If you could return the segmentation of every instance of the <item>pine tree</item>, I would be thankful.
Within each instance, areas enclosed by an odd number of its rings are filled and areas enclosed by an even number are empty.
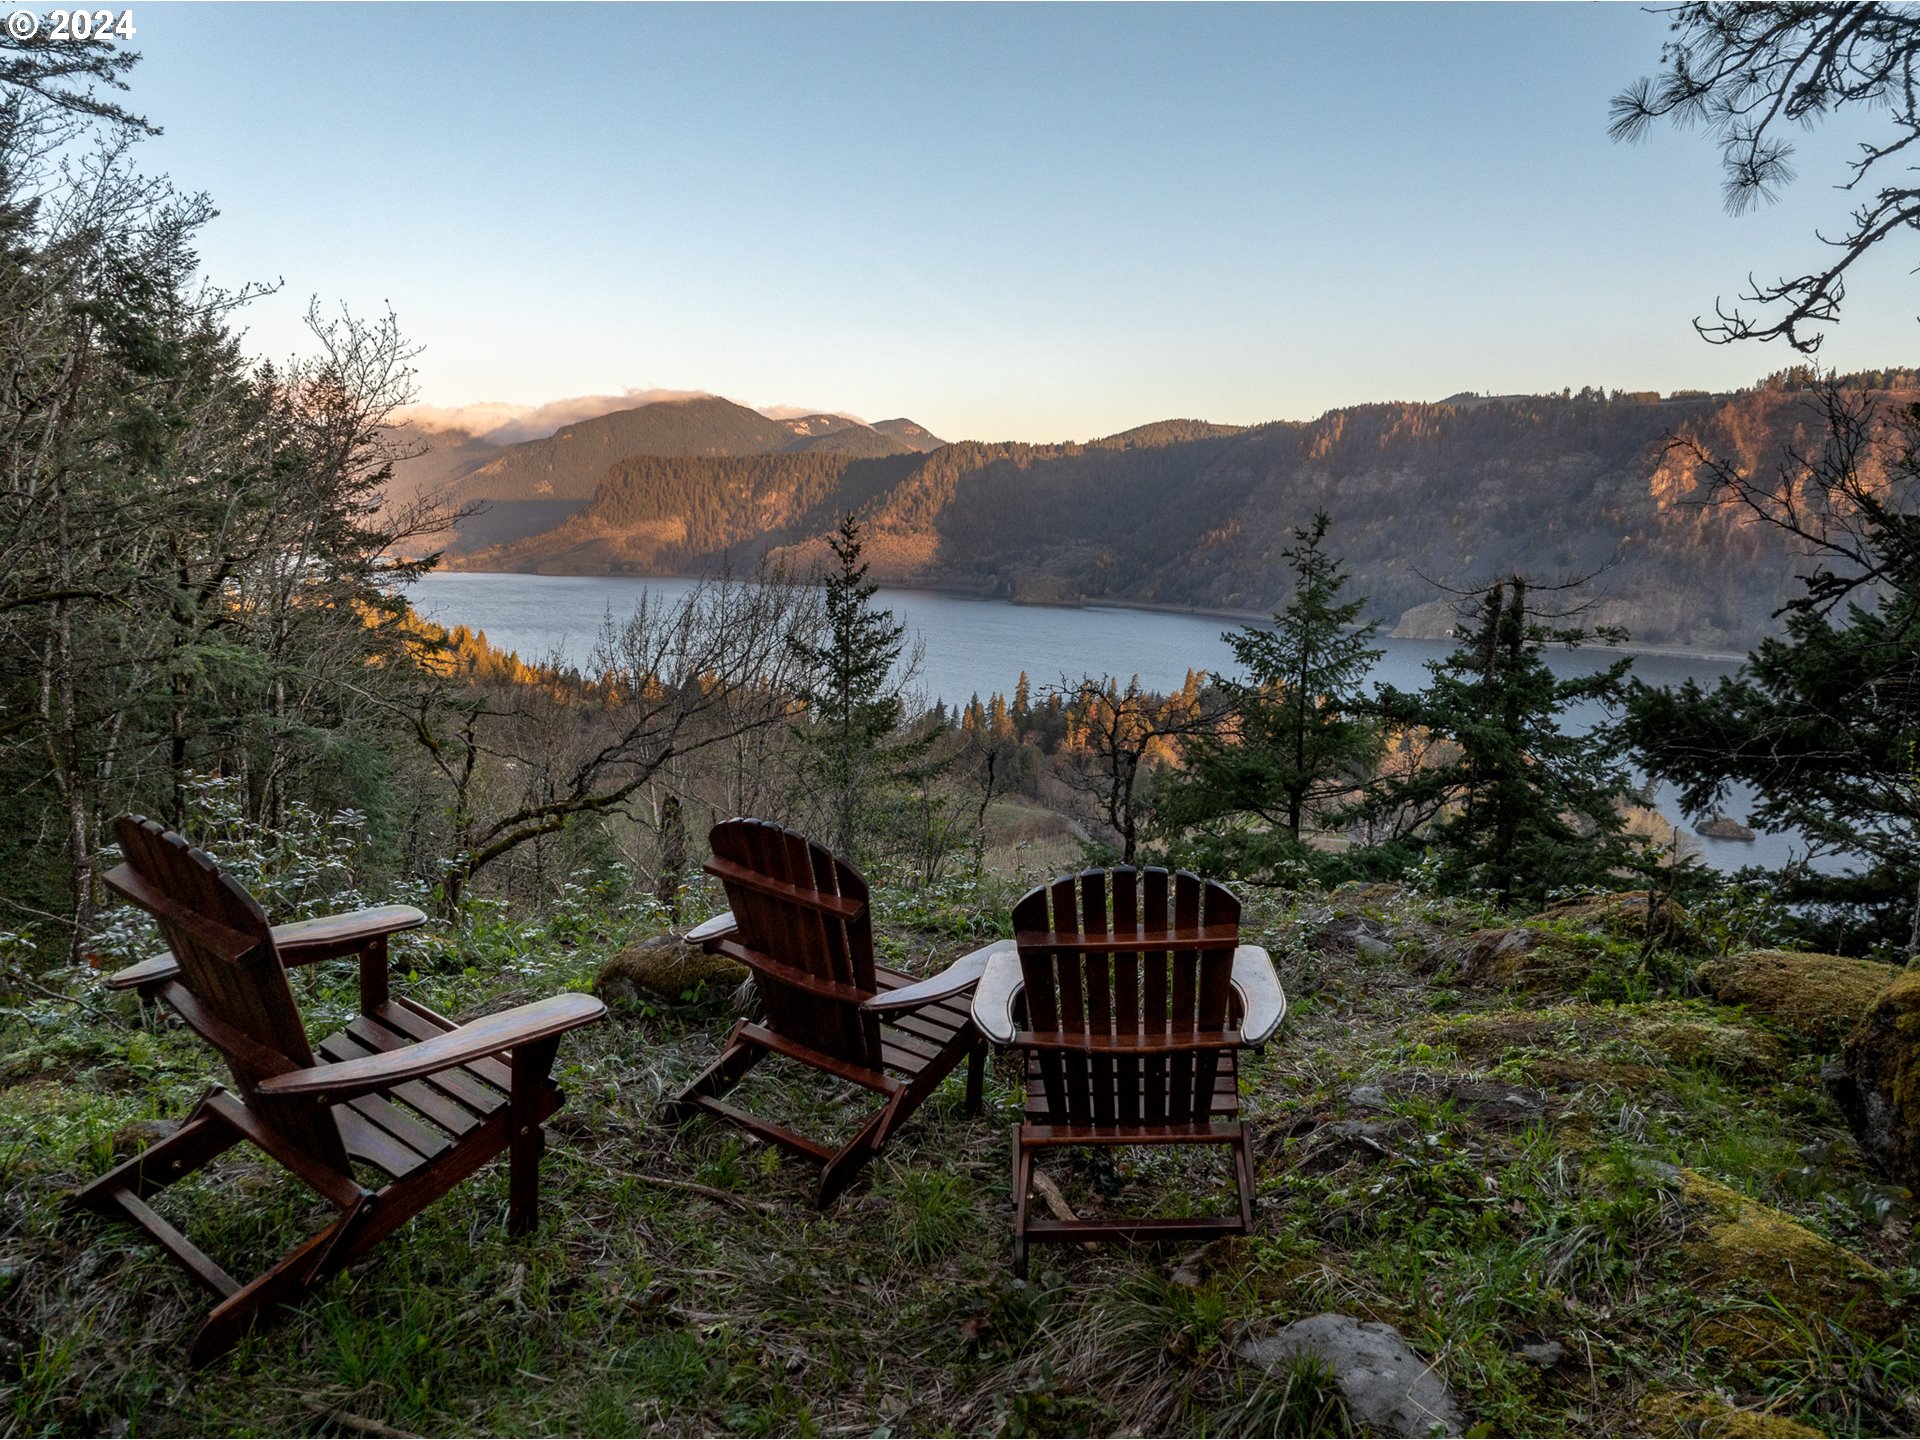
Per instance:
[[[1265,872],[1282,858],[1304,859],[1303,830],[1337,799],[1369,777],[1380,750],[1378,725],[1368,713],[1361,685],[1383,652],[1371,644],[1378,626],[1358,623],[1366,601],[1341,599],[1349,578],[1342,564],[1324,549],[1330,518],[1320,511],[1283,554],[1293,571],[1293,594],[1268,627],[1249,626],[1223,635],[1248,679],[1221,679],[1230,721],[1223,729],[1197,736],[1188,743],[1186,772],[1164,796],[1158,823],[1181,837],[1175,847],[1197,849],[1199,863],[1241,874]],[[1190,674],[1188,688],[1197,695],[1197,679]]]
[[[815,679],[802,691],[808,717],[803,733],[809,753],[802,772],[823,810],[828,842],[837,853],[857,859],[870,853],[874,823],[887,791],[914,777],[941,731],[927,725],[911,736],[899,734],[905,714],[901,677],[895,673],[906,644],[906,626],[872,603],[879,586],[869,579],[858,520],[849,513],[828,542],[838,566],[825,579],[826,636],[823,645],[800,647]]]
[[[1376,708],[1389,723],[1445,742],[1444,759],[1381,779],[1361,811],[1398,834],[1359,859],[1377,869],[1403,868],[1424,844],[1438,861],[1441,883],[1452,890],[1489,890],[1503,906],[1519,899],[1539,901],[1555,888],[1606,883],[1638,858],[1624,831],[1622,803],[1632,792],[1632,775],[1620,760],[1621,743],[1613,725],[1573,734],[1563,725],[1567,709],[1578,702],[1619,703],[1631,660],[1621,660],[1592,675],[1557,679],[1542,657],[1547,643],[1579,644],[1588,632],[1548,626],[1529,609],[1530,584],[1517,574],[1481,592],[1472,633],[1443,661],[1430,663],[1431,683],[1414,695],[1383,686]]]

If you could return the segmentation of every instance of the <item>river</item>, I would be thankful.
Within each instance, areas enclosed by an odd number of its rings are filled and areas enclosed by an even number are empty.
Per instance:
[[[973,695],[1010,694],[1023,670],[1036,690],[1087,674],[1138,675],[1143,686],[1163,692],[1180,686],[1190,668],[1233,675],[1237,667],[1221,635],[1237,622],[1209,616],[1097,606],[1071,608],[1022,606],[996,599],[882,588],[875,602],[891,609],[924,644],[916,685],[928,704],[937,699],[958,708]],[[409,592],[419,612],[441,624],[483,631],[491,643],[529,660],[556,658],[573,664],[581,661],[606,617],[625,618],[645,591],[676,603],[698,582],[678,579],[456,572],[422,577]],[[1426,664],[1447,654],[1451,642],[1383,638],[1372,680],[1405,689],[1419,689],[1428,679]],[[1726,871],[1750,864],[1778,866],[1803,847],[1790,835],[1762,834],[1754,843],[1711,839],[1688,833],[1706,863]],[[1735,660],[1665,654],[1636,654],[1633,673],[1650,684],[1672,685],[1690,677],[1708,683],[1737,669]],[[1617,651],[1554,649],[1546,657],[1558,675],[1590,673],[1617,659]],[[1678,819],[1676,797],[1665,786],[1655,797],[1662,814]],[[1734,795],[1729,810],[1743,820],[1750,796]],[[1599,717],[1595,709],[1568,717],[1583,729]]]

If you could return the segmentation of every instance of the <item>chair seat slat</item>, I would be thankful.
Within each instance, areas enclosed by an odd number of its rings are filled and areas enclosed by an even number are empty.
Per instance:
[[[410,1080],[396,1085],[390,1093],[390,1098],[402,1101],[434,1124],[458,1137],[466,1135],[481,1123],[485,1113],[477,1113],[423,1080]],[[379,1052],[357,1042],[343,1032],[323,1041],[317,1049],[329,1062],[362,1058]]]
[[[396,1000],[374,1010],[372,1015],[411,1041],[432,1039],[454,1027],[442,1019],[402,1000]],[[511,1087],[511,1068],[506,1061],[491,1056],[465,1062],[462,1068],[478,1076],[504,1092]]]
[[[427,1160],[348,1105],[333,1106],[333,1113],[350,1156],[372,1164],[397,1181],[420,1167]]]

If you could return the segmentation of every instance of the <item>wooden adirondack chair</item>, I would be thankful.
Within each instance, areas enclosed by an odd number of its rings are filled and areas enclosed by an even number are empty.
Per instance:
[[[1063,877],[1026,893],[1013,910],[1017,954],[995,956],[979,983],[972,1010],[987,1038],[1026,1051],[1026,1115],[1014,1135],[1015,1273],[1025,1276],[1029,1240],[1175,1239],[1249,1232],[1253,1225],[1251,1128],[1238,1119],[1237,1050],[1268,1040],[1285,1014],[1285,999],[1266,951],[1238,944],[1239,900],[1226,888],[1183,871],[1119,868]],[[1053,1146],[1222,1145],[1232,1149],[1239,1213],[1221,1218],[1031,1219],[1028,1204],[1036,1152]]]
[[[238,1095],[216,1086],[170,1136],[75,1193],[69,1203],[133,1221],[219,1298],[191,1343],[190,1360],[201,1365],[227,1351],[251,1323],[314,1288],[502,1151],[510,1152],[510,1229],[520,1234],[536,1227],[543,1124],[564,1099],[549,1072],[562,1033],[601,1018],[605,1006],[587,995],[564,994],[458,1026],[411,1000],[388,994],[387,936],[424,922],[421,911],[398,905],[273,928],[252,896],[184,838],[141,816],[123,816],[115,821],[125,862],[105,878],[110,888],[155,916],[171,951],[121,972],[108,983],[162,1000],[227,1060]],[[267,1154],[335,1207],[337,1219],[255,1280],[242,1286],[149,1206],[147,1198],[245,1140]],[[362,1015],[339,1034],[311,1048],[284,967],[358,954]],[[356,1162],[385,1173],[390,1183],[370,1191],[354,1175]]]
[[[968,994],[992,955],[1013,948],[1006,942],[976,950],[925,981],[874,964],[868,886],[851,866],[799,834],[756,819],[733,819],[715,826],[709,836],[714,858],[704,868],[722,881],[732,910],[696,928],[686,938],[752,969],[768,1023],[738,1023],[719,1058],[673,1101],[669,1111],[683,1118],[702,1111],[724,1118],[821,1167],[816,1204],[826,1207],[964,1057],[969,1063],[966,1095],[970,1114],[979,1110],[986,1047],[968,1011]],[[837,1149],[753,1116],[719,1099],[768,1054],[785,1056],[887,1097],[884,1104],[847,1144]]]

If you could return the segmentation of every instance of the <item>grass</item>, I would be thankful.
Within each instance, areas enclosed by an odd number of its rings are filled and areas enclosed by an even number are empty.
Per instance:
[[[568,1038],[559,1062],[568,1095],[544,1169],[542,1229],[523,1243],[505,1236],[505,1166],[496,1163],[222,1362],[194,1375],[180,1367],[203,1297],[130,1228],[61,1212],[60,1197],[179,1118],[217,1075],[210,1054],[167,1019],[74,982],[90,1010],[23,992],[0,1015],[0,1421],[17,1433],[343,1433],[370,1424],[414,1432],[839,1434],[1344,1433],[1350,1425],[1336,1384],[1311,1361],[1265,1377],[1236,1359],[1240,1333],[1331,1309],[1393,1324],[1449,1383],[1482,1433],[1632,1433],[1644,1398],[1670,1392],[1715,1394],[1841,1435],[1920,1428],[1920,1376],[1902,1333],[1878,1341],[1808,1317],[1782,1316],[1792,1342],[1760,1362],[1694,1343],[1700,1318],[1733,1298],[1695,1294],[1677,1256],[1687,1230],[1674,1167],[1690,1166],[1785,1212],[1881,1266],[1897,1294],[1915,1289],[1907,1200],[1867,1174],[1817,1085],[1817,1056],[1745,1072],[1716,1043],[1665,1054],[1680,1019],[1711,1041],[1741,1018],[1705,1005],[1506,996],[1473,988],[1447,967],[1486,912],[1373,888],[1359,907],[1339,896],[1251,901],[1247,937],[1269,946],[1295,1005],[1279,1041],[1242,1069],[1245,1107],[1258,1128],[1259,1233],[1187,1254],[1171,1247],[1038,1248],[1031,1283],[1010,1275],[1008,1133],[1019,1110],[1018,1074],[1004,1059],[990,1069],[984,1117],[966,1117],[956,1076],[831,1211],[811,1209],[809,1172],[721,1125],[662,1123],[656,1106],[711,1058],[734,1013],[724,995],[632,1010]],[[465,934],[432,936],[401,951],[412,994],[463,1016],[589,983],[603,956],[655,922],[646,912],[584,906],[561,923],[530,925],[488,913]],[[175,1190],[161,1207],[231,1269],[265,1263],[300,1238],[314,1211],[298,1187],[246,1151]],[[1217,1155],[1071,1154],[1047,1164],[1076,1207],[1206,1209],[1224,1192]],[[879,892],[891,953],[924,969],[1003,929],[1012,887],[991,881]],[[857,1111],[798,1070],[767,1065],[742,1102],[821,1125]],[[297,982],[317,1031],[351,1008],[352,970],[331,965]],[[1392,957],[1357,955],[1343,937],[1356,917],[1394,937]],[[1565,1357],[1544,1371],[1520,1347],[1550,1339]],[[688,1179],[740,1198],[733,1204],[656,1183]]]

